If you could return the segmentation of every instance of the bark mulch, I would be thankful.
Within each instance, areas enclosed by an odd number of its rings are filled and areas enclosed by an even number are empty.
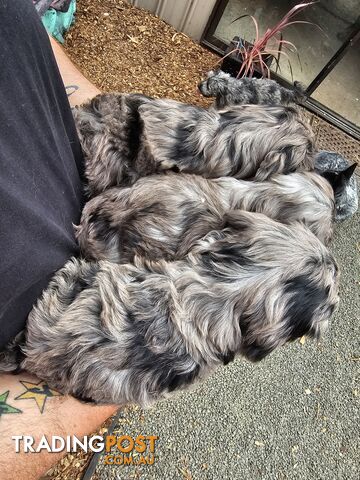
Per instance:
[[[197,90],[197,84],[205,72],[214,67],[219,58],[194,42],[184,34],[178,32],[162,20],[146,11],[135,7],[122,0],[83,0],[79,3],[75,27],[67,34],[65,46],[67,53],[85,75],[102,91],[137,92],[157,97],[164,97],[200,105],[208,105],[209,101],[200,96]]]

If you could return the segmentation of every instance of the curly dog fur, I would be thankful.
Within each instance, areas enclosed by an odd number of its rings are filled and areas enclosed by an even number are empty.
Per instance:
[[[89,195],[93,196],[112,186],[130,186],[140,177],[169,170],[198,174],[210,178],[229,176],[242,179],[253,178],[258,181],[264,181],[274,174],[314,170],[314,141],[312,131],[295,108],[286,106],[247,105],[230,107],[222,110],[206,109],[170,100],[154,99],[138,94],[102,94],[74,110],[74,117],[85,158],[85,173]]]
[[[182,259],[193,247],[196,242],[212,230],[222,229],[226,220],[226,214],[237,209],[262,213],[283,223],[290,224],[297,222],[304,222],[316,236],[326,244],[331,240],[334,211],[334,196],[330,184],[324,179],[313,172],[274,176],[269,182],[256,182],[242,181],[227,177],[212,180],[189,174],[174,174],[149,176],[139,180],[131,187],[123,188],[114,187],[93,198],[85,205],[80,223],[76,230],[76,236],[83,255],[90,260],[107,260],[118,263],[132,262],[135,255],[153,260],[161,258],[167,260]]]
[[[130,402],[148,405],[204,378],[220,364],[226,364],[239,354],[253,361],[261,360],[279,346],[304,335],[320,337],[338,303],[338,271],[335,260],[324,245],[302,225],[286,226],[261,214],[237,211],[227,215],[227,229],[214,231],[197,243],[190,255],[181,261],[149,263],[135,261],[133,265],[119,265],[109,262],[89,263],[73,259],[56,275],[29,316],[26,332],[18,345],[14,344],[0,355],[0,371],[12,371],[22,368],[44,380],[53,388],[81,399],[98,403],[124,404]]]

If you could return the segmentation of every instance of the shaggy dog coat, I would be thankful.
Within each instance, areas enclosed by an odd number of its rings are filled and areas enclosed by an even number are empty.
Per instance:
[[[162,258],[167,260],[182,259],[193,247],[195,242],[211,231],[225,228],[226,214],[237,209],[263,213],[272,218],[287,224],[298,222],[304,222],[320,240],[327,244],[331,238],[334,212],[334,196],[330,184],[318,174],[308,172],[273,176],[269,182],[249,182],[226,177],[211,180],[194,175],[182,174],[155,175],[139,179],[132,187],[124,188],[114,187],[93,198],[85,205],[80,224],[76,229],[76,236],[83,255],[90,260],[107,260],[118,263],[132,262],[135,255],[153,260]]]
[[[325,328],[338,302],[338,272],[335,260],[323,244],[302,225],[286,226],[257,213],[233,212],[227,219],[228,229],[212,232],[197,244],[190,255],[182,261],[117,265],[109,262],[89,263],[74,259],[58,272],[28,318],[27,329],[20,345],[14,344],[0,355],[0,371],[11,371],[22,368],[38,376],[59,392],[97,403],[123,404],[131,402],[147,405],[204,378],[219,365],[230,361],[239,354],[253,361],[259,361],[276,348],[303,335],[318,337]]]
[[[85,173],[89,195],[94,196],[113,186],[130,186],[140,177],[169,170],[198,174],[210,178],[229,176],[242,179],[251,178],[262,181],[277,173],[314,170],[314,148],[312,131],[294,107],[278,106],[244,105],[218,110],[212,109],[208,110],[170,100],[154,99],[136,94],[123,95],[102,94],[74,110],[74,117],[85,158]]]

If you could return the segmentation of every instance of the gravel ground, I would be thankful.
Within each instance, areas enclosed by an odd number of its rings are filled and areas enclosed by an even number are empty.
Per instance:
[[[338,226],[332,248],[342,270],[341,305],[327,335],[319,345],[309,340],[295,343],[278,350],[260,364],[254,365],[240,359],[228,366],[220,369],[206,382],[191,392],[184,393],[171,400],[164,401],[147,411],[131,408],[124,411],[115,432],[119,435],[128,434],[134,437],[139,434],[159,435],[155,464],[146,466],[104,466],[102,457],[93,478],[99,480],[117,479],[188,480],[319,479],[354,480],[359,478],[359,408],[360,390],[358,382],[360,355],[359,334],[360,300],[360,258],[359,213],[352,220]]]

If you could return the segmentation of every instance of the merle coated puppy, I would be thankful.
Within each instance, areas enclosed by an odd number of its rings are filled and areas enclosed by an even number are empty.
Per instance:
[[[314,147],[312,131],[295,108],[287,106],[248,105],[231,107],[220,110],[200,108],[171,100],[154,99],[138,94],[121,95],[115,94],[102,94],[74,110],[74,117],[84,154],[88,193],[93,197],[111,186],[130,186],[140,177],[169,170],[198,174],[210,178],[229,176],[242,179],[253,178],[258,181],[267,180],[272,174],[314,170]]]
[[[334,213],[334,194],[328,182],[316,173],[307,172],[273,176],[268,182],[255,182],[243,181],[228,177],[217,179],[206,179],[197,175],[183,174],[155,175],[139,179],[133,186],[125,188],[114,187],[88,201],[84,208],[80,224],[76,229],[76,236],[83,256],[89,260],[107,260],[118,263],[132,262],[135,255],[153,260],[162,259],[170,260],[181,259],[191,250],[196,242],[212,230],[219,230],[225,227],[228,212],[238,209],[266,214],[269,217],[287,224],[302,222],[326,245],[331,239]]]
[[[274,105],[288,105],[296,103],[301,103],[305,98],[304,90],[299,82],[294,82],[294,86],[292,90],[282,87],[277,81],[266,78],[256,79],[258,78],[246,78],[236,79],[229,74],[219,70],[217,71],[211,71],[207,73],[206,79],[199,83],[198,87],[202,95],[206,97],[215,97],[215,104],[216,108],[222,108],[237,105],[251,104]]]
[[[228,216],[226,229],[212,232],[196,245],[189,256],[178,262],[154,262],[119,265],[109,262],[89,263],[79,260],[71,260],[58,272],[29,316],[26,333],[0,354],[0,371],[26,370],[45,380],[51,388],[87,401],[122,405],[131,402],[145,406],[203,379],[218,366],[232,360],[239,354],[252,361],[260,361],[279,346],[304,335],[318,338],[325,329],[338,301],[338,269],[330,251],[303,225],[286,226],[261,214],[236,211]]]

